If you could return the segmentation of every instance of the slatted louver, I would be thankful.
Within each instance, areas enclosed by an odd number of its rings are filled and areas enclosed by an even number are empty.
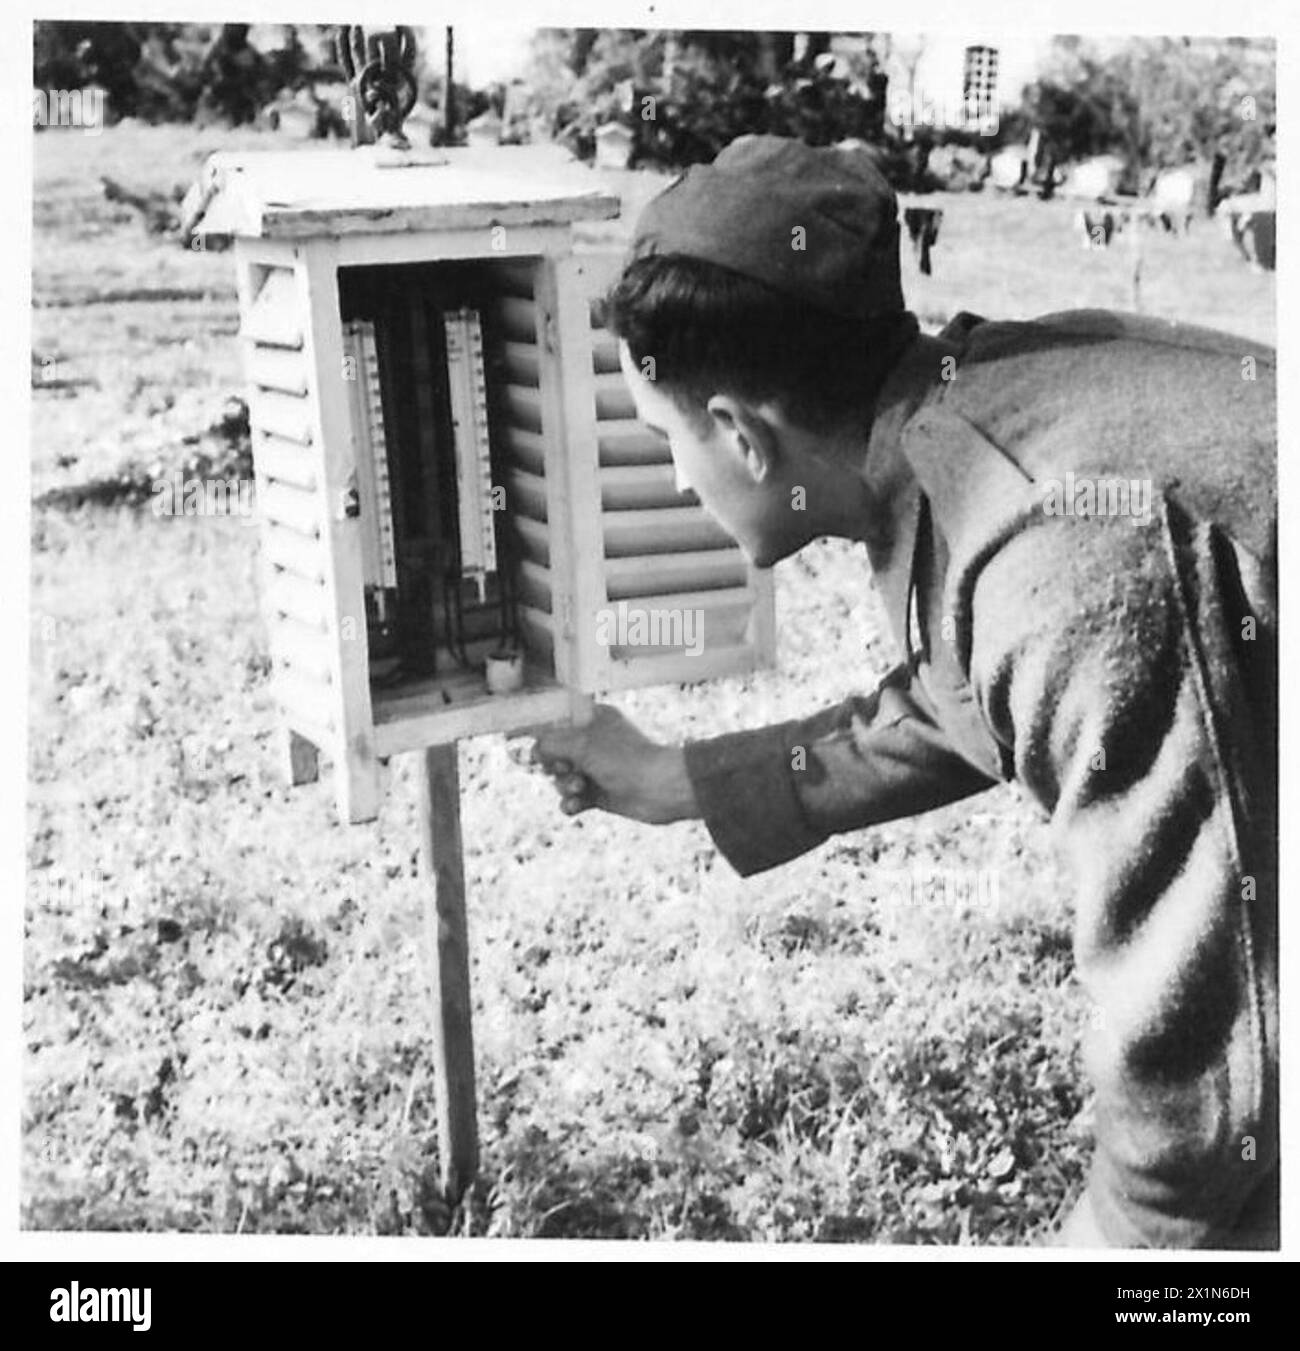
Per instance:
[[[331,614],[327,584],[329,560],[325,544],[320,460],[310,396],[312,374],[303,334],[304,307],[296,274],[290,267],[253,268],[248,285],[253,297],[246,307],[241,330],[249,392],[250,425],[261,522],[262,579],[267,613],[273,694],[289,726],[320,746],[331,746],[338,730],[334,705]]]
[[[493,267],[492,327],[496,341],[489,360],[494,372],[492,410],[493,434],[504,475],[510,522],[515,535],[519,628],[526,647],[552,665],[554,659],[552,563],[548,529],[546,442],[543,435],[541,404],[541,365],[535,284],[536,265],[528,260]]]
[[[598,298],[613,275],[614,259],[590,268],[593,396],[599,464],[604,579],[609,631],[616,639],[609,651],[608,689],[628,688],[670,680],[686,681],[748,671],[773,661],[771,577],[753,569],[738,546],[691,495],[678,493],[668,443],[640,422],[620,368],[616,339],[599,324]]]

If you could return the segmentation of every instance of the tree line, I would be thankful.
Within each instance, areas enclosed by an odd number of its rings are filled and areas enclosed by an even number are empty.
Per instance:
[[[1055,39],[1040,75],[1013,99],[1013,107],[993,138],[950,128],[919,128],[905,138],[886,113],[890,77],[906,82],[914,74],[916,51],[882,33],[732,32],[579,28],[538,30],[519,81],[484,89],[454,88],[458,121],[451,138],[463,138],[465,122],[490,108],[503,118],[505,139],[558,138],[584,157],[593,154],[598,126],[622,123],[633,134],[635,162],[673,168],[710,159],[736,136],[752,131],[794,136],[816,145],[857,137],[902,156],[902,142],[966,142],[986,151],[1037,128],[1058,164],[1101,153],[1118,153],[1137,172],[1225,154],[1229,178],[1240,179],[1273,154],[1276,102],[1275,50],[1269,40],[1232,38]],[[272,45],[254,41],[250,25],[41,21],[35,24],[34,84],[42,90],[102,86],[111,118],[249,124],[274,100],[301,93],[324,102],[331,85],[343,92],[328,26],[274,25]],[[442,106],[444,77],[438,51],[421,54],[420,99],[427,106]],[[319,134],[346,133],[338,118],[321,117]],[[442,122],[431,119],[434,135],[446,136]]]

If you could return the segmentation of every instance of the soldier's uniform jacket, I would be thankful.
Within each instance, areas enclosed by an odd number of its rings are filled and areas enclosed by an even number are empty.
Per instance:
[[[705,821],[720,851],[742,875],[774,866],[841,832],[928,810],[1014,777],[1050,819],[1073,887],[1076,968],[1095,1006],[1084,1051],[1097,1094],[1091,1206],[1108,1241],[1131,1246],[1241,1246],[1276,1243],[1276,405],[1273,349],[1202,329],[1096,310],[1007,324],[960,314],[938,337],[919,336],[882,391],[866,457],[895,437],[916,480],[899,502],[893,548],[871,560],[903,659],[874,692],[807,719],[690,744],[686,761]]]

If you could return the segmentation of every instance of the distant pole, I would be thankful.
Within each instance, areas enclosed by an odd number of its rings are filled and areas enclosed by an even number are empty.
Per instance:
[[[447,25],[445,45],[445,86],[444,109],[444,143],[450,145],[454,143],[455,115],[454,70],[454,36],[452,27]]]
[[[665,36],[660,81],[660,97],[665,101],[671,100],[673,92],[673,82],[680,55],[678,38],[671,31]]]
[[[1226,157],[1224,153],[1216,150],[1212,159],[1207,186],[1206,201],[1206,216],[1213,217],[1219,201],[1219,195],[1223,172],[1226,165]]]
[[[1131,288],[1130,303],[1132,312],[1141,313],[1141,290],[1142,244],[1141,232],[1143,228],[1143,220],[1140,206],[1135,205],[1129,214],[1129,253],[1131,265]]]
[[[1145,63],[1140,61],[1135,72],[1134,88],[1136,109],[1131,144],[1138,177],[1135,186],[1138,195],[1131,214],[1131,236],[1129,243],[1131,266],[1131,308],[1134,313],[1141,313],[1142,232],[1145,212],[1150,206],[1148,199],[1150,185],[1145,182],[1147,155],[1152,153],[1149,139],[1143,135],[1143,119],[1146,107],[1145,94]]]

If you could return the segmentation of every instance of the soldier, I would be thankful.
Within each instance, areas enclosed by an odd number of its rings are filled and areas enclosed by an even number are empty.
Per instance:
[[[1088,1186],[1058,1240],[1091,1247],[1277,1247],[1276,682],[1275,386],[1273,349],[1207,330],[1112,312],[1077,311],[1011,324],[960,313],[937,337],[921,334],[900,290],[896,198],[865,156],[768,137],[745,137],[679,179],[646,208],[606,310],[640,417],[667,437],[679,479],[764,567],[828,533],[864,542],[902,658],[874,692],[805,719],[674,747],[652,743],[607,705],[587,727],[546,731],[534,755],[555,778],[566,814],[597,807],[650,823],[702,818],[720,851],[743,876],[777,865],[840,833],[928,810],[1015,778],[1048,818],[1072,880],[1076,971],[1095,1006],[1084,1054],[1096,1096],[1095,1154]]]

